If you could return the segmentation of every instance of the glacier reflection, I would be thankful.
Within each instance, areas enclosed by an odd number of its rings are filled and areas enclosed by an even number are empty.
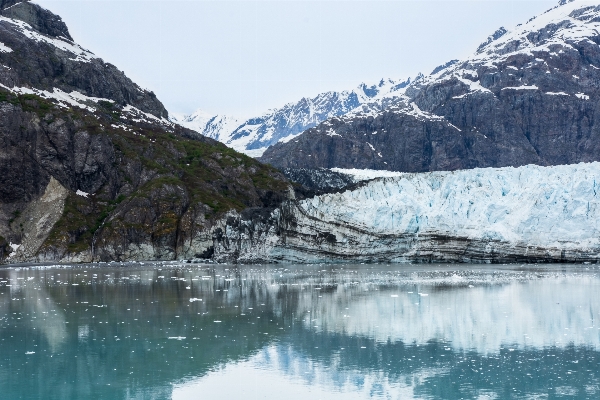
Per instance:
[[[600,394],[600,327],[597,323],[600,311],[600,269],[595,266],[462,266],[326,265],[245,266],[161,264],[107,266],[87,265],[68,268],[42,268],[0,269],[0,391],[9,398],[77,399],[93,396],[120,399],[155,398],[194,398],[201,392],[223,397],[265,398],[365,398],[438,399],[471,398],[593,397]]]
[[[410,281],[397,288],[378,289],[375,293],[354,289],[349,296],[347,287],[338,287],[336,291],[328,294],[328,300],[318,302],[310,295],[302,296],[298,310],[308,316],[303,320],[307,329],[318,327],[324,330],[349,335],[362,335],[380,341],[399,341],[424,344],[432,340],[442,340],[455,350],[475,350],[481,353],[497,352],[504,346],[541,348],[549,346],[588,345],[598,349],[600,344],[600,286],[598,280],[585,277],[554,277],[497,285],[465,287],[438,286],[422,282],[411,287]]]

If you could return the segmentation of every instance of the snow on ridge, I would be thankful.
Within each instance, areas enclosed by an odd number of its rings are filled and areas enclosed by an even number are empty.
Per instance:
[[[462,98],[476,91],[491,93],[488,89],[482,86],[476,76],[478,67],[484,66],[489,69],[496,69],[509,58],[518,54],[524,54],[534,57],[539,62],[545,61],[539,57],[539,53],[556,54],[557,48],[565,51],[574,50],[572,44],[600,35],[600,0],[576,0],[555,7],[510,30],[499,30],[480,46],[474,54],[466,59],[456,62],[434,74],[422,78],[419,82],[413,83],[411,87],[420,87],[431,84],[444,82],[453,79],[457,79],[469,86],[469,92],[453,98]],[[509,65],[504,67],[508,69],[519,69]],[[519,89],[527,89],[526,84]],[[543,35],[536,35],[539,31]]]
[[[122,110],[122,112],[128,114],[134,122],[157,123],[161,124],[165,127],[172,128],[174,123],[163,117],[159,118],[149,113],[143,111],[131,105],[126,105]]]
[[[13,50],[4,44],[5,43],[0,42],[0,52],[7,53],[9,53],[13,51]]]
[[[104,101],[114,103],[114,101],[109,99],[86,96],[79,92],[73,91],[70,93],[65,92],[58,88],[53,88],[52,92],[35,88],[19,87],[10,88],[0,83],[0,87],[1,87],[13,93],[20,94],[32,94],[37,95],[43,98],[57,100],[59,107],[67,108],[70,106],[74,106],[85,109],[92,112],[96,111],[96,109],[88,104],[93,103],[97,103],[100,101]]]
[[[387,234],[409,233],[418,234],[439,234],[484,240],[497,240],[512,243],[525,243],[531,246],[566,248],[584,248],[600,251],[600,162],[548,167],[530,165],[519,167],[485,168],[447,172],[409,173],[377,179],[352,191],[324,195],[302,201],[300,205],[308,214],[332,222],[339,221],[372,232]]]
[[[97,58],[93,53],[72,42],[65,38],[61,39],[52,38],[36,32],[28,23],[18,20],[0,16],[0,22],[6,22],[16,26],[19,31],[28,38],[35,41],[49,44],[60,50],[73,54],[75,57],[71,59],[72,61],[83,62],[89,62],[93,59]]]
[[[198,108],[194,113],[188,115],[175,113],[169,113],[170,117],[170,121],[195,131],[203,135],[224,143],[226,143],[231,139],[230,134],[241,124],[237,117],[226,115],[213,114]]]
[[[489,43],[477,52],[474,58],[482,60],[490,55],[495,54],[509,44],[519,42],[517,50],[502,55],[504,59],[515,53],[531,53],[535,51],[549,51],[548,46],[552,44],[567,45],[571,41],[575,42],[597,34],[600,27],[600,22],[590,20],[600,15],[600,9],[585,9],[589,7],[600,7],[600,1],[576,0],[555,7],[531,19]],[[555,24],[557,28],[550,36],[539,43],[533,42],[526,37],[530,32],[538,32],[551,24]]]

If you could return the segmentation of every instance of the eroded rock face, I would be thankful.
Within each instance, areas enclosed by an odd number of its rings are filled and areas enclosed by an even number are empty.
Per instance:
[[[326,121],[287,143],[279,143],[267,150],[260,159],[278,167],[301,168],[367,168],[411,172],[439,171],[483,167],[517,166],[530,164],[557,165],[600,160],[599,90],[600,72],[600,21],[600,6],[588,6],[576,1],[558,7],[509,32],[503,31],[494,35],[469,59],[448,65],[414,82],[406,88],[403,100],[381,111],[359,111]]]

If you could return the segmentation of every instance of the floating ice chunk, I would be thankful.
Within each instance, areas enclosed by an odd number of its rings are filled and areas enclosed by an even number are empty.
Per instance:
[[[33,351],[29,351],[24,354],[28,355],[35,354],[35,352]]]
[[[186,338],[187,337],[178,336],[176,337],[168,337],[169,340],[185,340]]]
[[[202,301],[202,299],[196,298],[190,298],[189,301],[190,302]]]

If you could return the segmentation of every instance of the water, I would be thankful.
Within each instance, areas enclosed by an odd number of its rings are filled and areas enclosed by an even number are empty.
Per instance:
[[[430,266],[364,265],[209,266],[165,263],[137,263],[50,267],[9,268],[0,270],[0,394],[6,399],[194,399],[198,398],[279,399],[510,399],[600,398],[600,269],[594,265],[478,266],[434,265]]]

